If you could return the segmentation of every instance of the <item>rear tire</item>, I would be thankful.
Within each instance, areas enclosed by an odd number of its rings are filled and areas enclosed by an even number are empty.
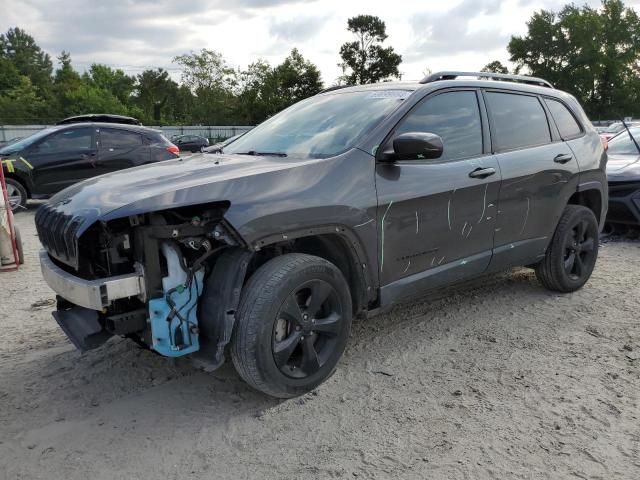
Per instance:
[[[565,209],[543,260],[536,267],[536,276],[543,286],[551,290],[566,293],[578,290],[587,282],[593,271],[597,259],[599,243],[599,230],[597,221],[593,212],[584,206],[574,205],[568,205]]]
[[[12,178],[5,178],[5,182],[7,187],[7,191],[11,208],[13,212],[26,208],[28,198],[28,194],[24,186],[18,181]]]
[[[255,389],[278,398],[288,398],[301,395],[317,387],[333,373],[346,345],[352,320],[352,305],[348,285],[339,269],[331,263],[319,257],[303,254],[287,254],[271,260],[259,268],[245,285],[236,318],[236,326],[231,342],[231,354],[234,366],[242,378]]]

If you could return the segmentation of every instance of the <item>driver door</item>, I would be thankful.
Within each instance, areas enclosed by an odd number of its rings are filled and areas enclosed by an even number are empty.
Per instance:
[[[378,211],[380,268],[381,300],[383,305],[420,292],[482,273],[488,266],[492,253],[497,201],[501,179],[498,164],[490,150],[486,115],[480,94],[475,90],[450,90],[433,94],[422,100],[401,120],[379,151],[388,151],[395,137],[403,133],[416,132],[437,134],[442,138],[444,150],[440,158],[427,160],[418,158],[391,162],[378,162],[376,166],[376,182],[378,197]]]

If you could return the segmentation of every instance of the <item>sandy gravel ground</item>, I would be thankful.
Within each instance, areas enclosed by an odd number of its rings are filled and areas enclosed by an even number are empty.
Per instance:
[[[354,325],[352,337],[336,374],[311,395],[287,401],[272,400],[247,388],[229,365],[212,374],[196,371],[186,360],[167,360],[122,339],[113,339],[100,349],[81,355],[73,349],[50,316],[51,307],[32,307],[33,303],[52,299],[52,293],[40,278],[32,210],[16,216],[25,242],[27,265],[18,273],[0,273],[0,479],[271,479],[328,478],[461,479],[640,479],[640,242],[605,242],[593,278],[582,291],[568,295],[553,294],[540,288],[530,270],[518,270],[494,277],[473,288],[450,290],[445,297],[428,298]]]

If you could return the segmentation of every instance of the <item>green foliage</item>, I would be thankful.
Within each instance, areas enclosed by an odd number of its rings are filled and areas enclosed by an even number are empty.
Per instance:
[[[279,65],[273,68],[266,61],[260,60],[250,65],[247,70],[237,73],[238,92],[236,109],[240,123],[248,125],[256,124],[283,109],[303,99],[316,94],[323,89],[320,73],[316,66],[305,59],[295,47],[286,59]]]
[[[342,80],[349,85],[365,84],[383,81],[393,78],[401,78],[398,68],[402,60],[401,56],[395,52],[392,47],[383,48],[381,44],[387,39],[385,23],[379,17],[368,15],[359,15],[348,20],[348,30],[355,35],[356,41],[344,43],[340,49],[340,55],[343,61],[338,65],[342,67],[343,73]]]
[[[504,65],[498,60],[494,60],[486,65],[481,69],[481,72],[491,72],[495,73],[508,74],[509,72],[508,68]]]
[[[522,37],[513,37],[507,46],[512,60],[519,68],[526,68],[532,75],[542,77],[552,82],[556,87],[573,93],[583,105],[588,113],[595,118],[616,118],[629,115],[640,116],[640,106],[637,102],[638,96],[638,68],[640,60],[640,19],[633,9],[625,7],[621,0],[604,0],[600,10],[584,6],[567,5],[557,13],[545,10],[535,13],[528,23],[528,33]]]
[[[35,88],[42,94],[46,92],[51,83],[52,65],[50,56],[42,51],[33,38],[24,31],[19,28],[10,28],[6,34],[0,35],[0,57],[10,61],[21,75],[28,77]]]
[[[291,104],[317,93],[323,88],[319,70],[294,48],[282,63],[274,67],[263,61],[256,62],[243,71],[236,71],[230,67],[220,53],[205,49],[176,57],[174,61],[182,67],[182,84],[177,84],[163,68],[146,70],[136,76],[129,76],[124,71],[99,64],[92,64],[88,71],[80,74],[73,68],[71,54],[63,51],[58,58],[59,66],[54,73],[50,57],[39,48],[34,39],[22,30],[15,28],[0,36],[0,123],[51,123],[68,116],[89,113],[108,113],[130,115],[149,125],[177,124],[248,125],[256,124]]]

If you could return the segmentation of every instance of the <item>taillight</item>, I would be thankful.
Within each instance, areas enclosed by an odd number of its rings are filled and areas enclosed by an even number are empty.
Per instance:
[[[166,151],[173,154],[179,155],[179,148],[175,145],[172,144],[166,148]]]

